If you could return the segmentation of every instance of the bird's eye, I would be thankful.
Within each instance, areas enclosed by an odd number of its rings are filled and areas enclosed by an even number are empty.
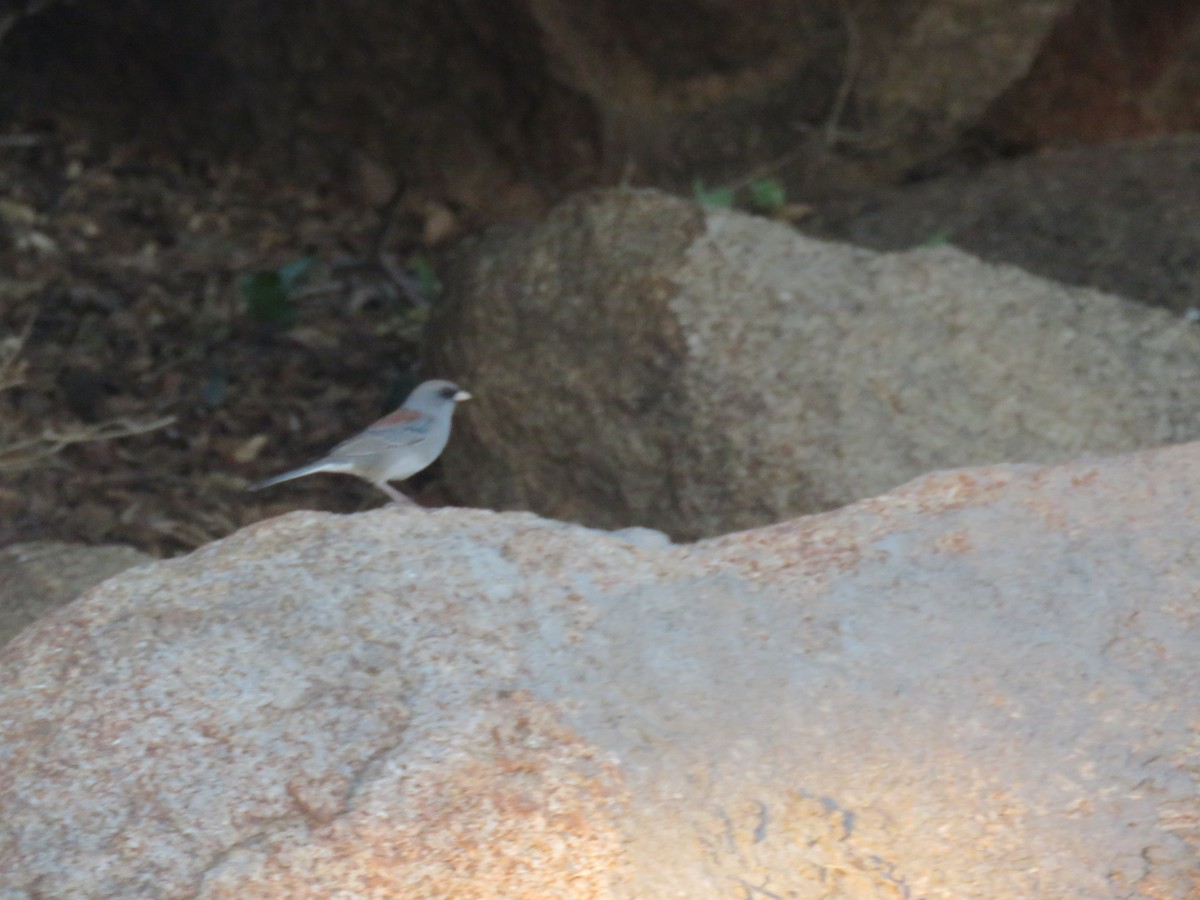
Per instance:
[[[450,386],[448,386],[441,389],[440,394],[441,397],[448,400],[453,399],[457,393],[457,388]]]

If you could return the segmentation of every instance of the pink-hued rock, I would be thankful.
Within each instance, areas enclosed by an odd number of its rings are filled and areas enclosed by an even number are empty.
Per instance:
[[[644,531],[608,534],[519,514],[391,508],[345,517],[303,512],[262,523],[184,558],[128,571],[31,626],[0,652],[0,897],[969,897],[1195,897],[1200,887],[1200,444],[1105,460],[945,472],[831,513],[679,547]]]

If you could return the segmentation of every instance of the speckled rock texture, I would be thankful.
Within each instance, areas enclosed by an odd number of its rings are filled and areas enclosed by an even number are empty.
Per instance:
[[[805,238],[784,225],[647,191],[615,191],[574,197],[536,226],[498,230],[463,251],[448,279],[446,299],[434,324],[432,370],[465,383],[480,401],[464,411],[444,460],[450,488],[464,505],[518,509],[606,528],[643,524],[684,540],[765,524],[877,494],[935,469],[1002,462],[1056,463],[1085,453],[1110,454],[1200,437],[1200,375],[1200,330],[1168,314],[1101,293],[1059,285],[1006,266],[984,264],[948,246],[887,254]]]
[[[833,897],[1194,898],[1200,887],[1200,444],[1054,467],[1010,466],[935,474],[842,510],[682,547],[638,530],[617,536],[515,513],[390,508],[348,517],[302,512],[265,522],[182,558],[128,571],[32,625],[0,652],[0,897],[15,898],[485,898]]]

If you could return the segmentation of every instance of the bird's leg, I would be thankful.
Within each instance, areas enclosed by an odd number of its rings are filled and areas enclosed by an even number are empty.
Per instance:
[[[394,488],[386,482],[381,481],[374,484],[384,492],[397,504],[404,505],[419,506],[412,499],[406,496]]]

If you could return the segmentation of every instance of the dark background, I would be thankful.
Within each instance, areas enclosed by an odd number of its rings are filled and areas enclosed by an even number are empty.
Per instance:
[[[720,187],[742,189],[762,178],[778,184],[787,200],[775,215],[847,235],[893,190],[974,177],[992,163],[1067,148],[1193,132],[1200,118],[1200,4],[1183,0],[756,0],[409,2],[98,2],[0,2],[0,365],[0,544],[41,537],[126,542],[162,555],[189,549],[262,517],[301,505],[338,510],[366,509],[382,499],[371,488],[335,476],[304,479],[268,495],[245,494],[246,483],[319,454],[396,403],[414,381],[427,304],[437,302],[436,276],[456,243],[497,222],[533,220],[570,191],[611,184],[649,185],[688,195]],[[436,471],[413,486],[422,503],[445,502]],[[274,310],[262,284],[297,274]],[[1090,173],[1080,190],[1098,189]]]

